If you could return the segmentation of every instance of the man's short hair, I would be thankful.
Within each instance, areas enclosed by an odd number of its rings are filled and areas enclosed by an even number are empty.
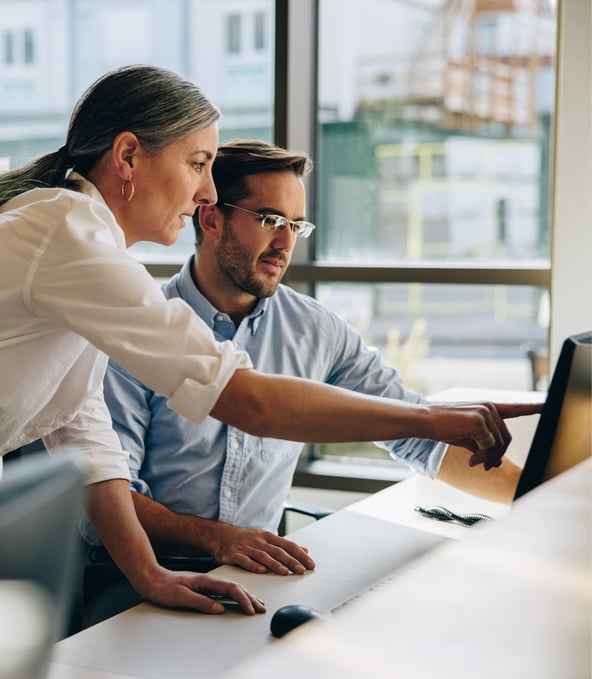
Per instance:
[[[298,176],[303,177],[310,173],[313,165],[309,156],[303,152],[292,152],[272,144],[258,140],[236,139],[219,146],[213,166],[212,171],[214,183],[218,194],[217,206],[224,212],[230,211],[223,203],[231,203],[236,204],[249,196],[249,190],[246,182],[246,178],[253,175],[270,172],[292,172]],[[203,236],[199,223],[199,207],[193,217],[197,246],[201,241]]]

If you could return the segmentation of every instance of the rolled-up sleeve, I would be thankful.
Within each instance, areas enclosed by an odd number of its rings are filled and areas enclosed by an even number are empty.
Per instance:
[[[428,401],[421,394],[408,388],[397,370],[385,364],[379,352],[366,346],[359,333],[334,314],[329,312],[330,344],[334,353],[332,370],[328,381],[332,384],[362,393],[399,400],[409,403],[422,403]],[[433,478],[437,476],[444,456],[448,448],[447,444],[425,439],[411,438],[410,439],[386,441],[374,441],[377,446],[387,451],[393,458],[406,464],[412,469]]]

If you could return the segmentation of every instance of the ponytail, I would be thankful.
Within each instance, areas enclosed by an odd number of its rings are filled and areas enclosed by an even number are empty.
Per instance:
[[[76,184],[66,180],[66,172],[72,165],[68,158],[67,148],[63,145],[59,150],[40,157],[26,165],[0,174],[0,205],[22,193],[37,187],[67,186]]]

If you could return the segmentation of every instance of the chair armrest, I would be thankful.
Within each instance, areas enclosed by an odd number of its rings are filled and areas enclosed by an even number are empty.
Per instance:
[[[334,510],[329,508],[311,504],[301,502],[285,501],[284,504],[284,512],[291,511],[312,517],[318,520],[332,514]]]
[[[281,536],[285,536],[287,531],[286,520],[286,513],[290,511],[311,517],[317,520],[321,519],[331,514],[334,510],[324,507],[301,502],[294,502],[288,500],[284,502],[284,508],[278,530],[278,534]]]

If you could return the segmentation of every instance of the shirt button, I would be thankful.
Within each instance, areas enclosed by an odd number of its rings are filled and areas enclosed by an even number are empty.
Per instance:
[[[234,450],[236,450],[239,448],[239,444],[236,440],[232,440],[231,444],[231,448]]]
[[[224,497],[228,499],[232,497],[232,493],[230,489],[226,489],[224,492]]]

